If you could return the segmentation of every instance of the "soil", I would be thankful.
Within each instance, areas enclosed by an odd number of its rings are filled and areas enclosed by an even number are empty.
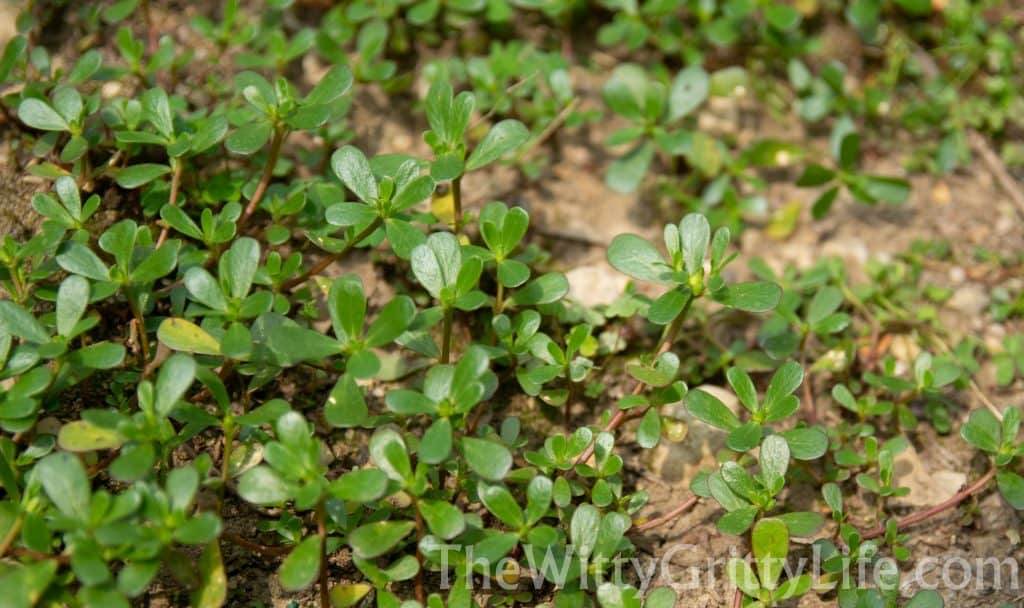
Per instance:
[[[925,281],[953,289],[956,295],[940,312],[941,323],[953,342],[970,335],[987,344],[998,344],[1005,334],[1024,330],[1021,321],[995,323],[987,312],[996,269],[975,257],[977,247],[1024,252],[1024,209],[1018,209],[980,162],[952,176],[911,175],[912,196],[906,205],[870,207],[841,198],[825,220],[812,221],[808,209],[816,192],[794,188],[792,173],[771,175],[765,214],[745,218],[750,226],[740,240],[741,260],[761,256],[775,269],[791,263],[806,268],[823,256],[838,256],[855,282],[863,278],[869,260],[899,257],[916,241],[947,240],[951,245],[951,255],[928,262]],[[613,120],[562,133],[543,150],[552,160],[539,180],[524,181],[510,168],[498,167],[469,176],[464,185],[466,208],[473,209],[497,198],[527,208],[534,219],[532,238],[554,253],[554,267],[570,274],[574,293],[608,302],[620,292],[625,282],[604,262],[604,249],[614,236],[625,231],[655,236],[665,220],[676,219],[684,211],[647,190],[633,196],[611,192],[602,181],[609,157],[602,140],[619,125]],[[679,606],[693,608],[730,605],[733,595],[723,570],[724,559],[748,550],[734,538],[719,533],[714,524],[720,511],[710,504],[703,504],[656,530],[633,537],[641,556],[653,558],[685,580],[686,569],[718,559],[714,581],[701,580],[679,588]],[[1024,559],[1018,514],[991,491],[972,505],[945,513],[910,531],[908,547],[916,561],[929,557]],[[627,480],[651,495],[643,514],[652,517],[670,510],[690,496],[687,485],[692,471],[713,464],[716,439],[692,429],[685,449],[663,446],[653,460],[627,449]],[[427,126],[412,112],[409,98],[391,98],[373,85],[359,85],[351,119],[357,133],[355,144],[368,153],[427,153],[421,134]],[[226,543],[224,550],[231,606],[313,606],[316,590],[293,595],[282,591],[274,574],[279,562]],[[910,436],[917,459],[905,477],[907,484],[948,496],[958,491],[957,485],[927,488],[944,472],[960,472],[970,481],[983,474],[984,466],[957,436],[939,436],[926,424]],[[23,239],[34,227],[25,210],[38,181],[25,180],[8,152],[0,169],[0,235]],[[779,123],[767,116],[749,117],[749,104],[739,103],[721,113],[725,118],[710,127],[729,131],[739,140],[793,133],[797,125]],[[1004,604],[1021,606],[1018,589],[995,588],[990,579],[962,590],[940,590],[953,608],[990,608]],[[272,542],[275,533],[258,531],[257,523],[278,516],[231,499],[224,508],[228,530],[254,542]],[[332,469],[339,473],[365,459],[365,447],[357,444],[359,433],[336,432],[331,435]],[[359,272],[373,301],[383,301],[391,291],[385,271],[367,258],[346,262],[345,272]],[[187,593],[168,571],[138,603],[151,606],[174,606],[187,604]],[[1019,381],[1007,388],[997,387],[989,365],[979,373],[979,390],[998,405],[1024,405],[1024,385]],[[188,29],[178,26],[206,8],[193,4],[150,2],[156,21],[175,33]],[[869,166],[877,172],[903,174],[909,143],[889,140],[886,149],[876,150]],[[609,392],[572,412],[576,422],[592,421],[624,391],[622,377],[604,377]],[[773,239],[764,229],[774,211],[796,201],[805,207],[793,231],[781,239]],[[573,72],[582,96],[581,108],[600,107],[601,74],[578,69]],[[311,404],[321,403],[331,384],[314,378],[295,382],[295,391]],[[332,556],[331,583],[358,580],[347,553]],[[949,394],[958,404],[955,427],[983,402],[974,391]],[[558,429],[536,402],[526,401],[513,405],[524,417]],[[835,606],[834,595],[807,595],[798,606]],[[816,510],[823,507],[815,496],[793,495],[784,499]],[[1024,286],[1020,276],[996,277],[1001,285],[1016,291]],[[873,505],[855,504],[854,519],[873,519]],[[824,150],[826,139],[810,133],[804,144]],[[814,385],[816,402],[828,403],[828,387]],[[203,444],[201,437],[192,448],[220,453],[220,446]],[[371,398],[382,398],[383,388],[372,387]],[[323,66],[303,64],[304,71],[318,72]],[[834,530],[827,526],[818,536],[827,538]],[[188,95],[187,79],[176,91]],[[0,24],[14,21],[0,14]]]

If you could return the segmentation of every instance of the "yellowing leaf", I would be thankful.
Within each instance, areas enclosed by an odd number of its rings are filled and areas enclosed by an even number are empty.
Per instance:
[[[435,191],[432,197],[431,204],[431,212],[441,221],[453,229],[455,228],[455,217],[454,196],[450,187],[446,192]]]
[[[168,318],[159,325],[157,334],[160,341],[172,349],[197,354],[220,355],[220,346],[217,340],[197,325],[187,320],[179,318]]]
[[[795,229],[799,220],[803,205],[799,201],[794,201],[786,204],[781,208],[774,211],[766,228],[765,232],[769,237],[778,240],[786,239]]]
[[[58,434],[58,444],[65,450],[73,452],[85,452],[106,449],[113,449],[121,446],[126,439],[117,431],[96,426],[84,420],[78,420],[63,425]]]
[[[373,588],[369,585],[362,582],[357,584],[343,584],[335,586],[330,592],[330,599],[331,603],[334,608],[347,608],[354,606],[364,598]]]

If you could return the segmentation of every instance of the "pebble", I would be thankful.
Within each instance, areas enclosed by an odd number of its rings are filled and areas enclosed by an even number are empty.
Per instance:
[[[610,304],[622,294],[629,280],[627,276],[614,270],[607,263],[601,263],[576,267],[566,273],[566,277],[569,283],[569,296],[574,300],[588,307]]]
[[[940,503],[957,493],[966,482],[966,477],[964,473],[945,469],[932,471],[926,466],[915,448],[912,445],[894,458],[894,485],[911,488],[907,496],[892,498],[893,503],[900,506],[917,507],[925,507]]]

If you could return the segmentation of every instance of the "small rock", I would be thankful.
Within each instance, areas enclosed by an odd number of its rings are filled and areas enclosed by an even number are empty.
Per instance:
[[[569,296],[576,301],[588,307],[610,304],[622,294],[629,280],[627,276],[614,270],[611,266],[605,263],[598,263],[574,268],[565,274],[569,283]]]
[[[910,488],[910,493],[905,496],[891,499],[895,505],[910,507],[922,507],[934,505],[948,499],[959,491],[966,481],[965,473],[948,470],[931,471],[921,459],[916,449],[912,445],[894,458],[894,485]]]
[[[983,313],[989,303],[989,297],[985,290],[980,286],[976,284],[967,283],[962,285],[955,290],[954,294],[948,303],[950,307],[970,317],[975,317]]]

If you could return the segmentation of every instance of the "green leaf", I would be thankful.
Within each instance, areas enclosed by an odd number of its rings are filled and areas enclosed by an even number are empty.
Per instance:
[[[18,116],[21,121],[30,127],[46,131],[70,131],[70,123],[48,103],[37,98],[25,98],[18,106]]]
[[[770,282],[757,281],[727,285],[712,293],[712,297],[717,301],[727,306],[750,312],[766,312],[775,308],[780,300],[782,291],[777,284]]]
[[[220,355],[220,346],[216,339],[200,327],[185,319],[171,317],[164,320],[157,329],[157,336],[160,341],[173,350],[206,355]]]
[[[363,392],[357,384],[353,375],[345,373],[341,375],[329,395],[324,407],[324,415],[328,423],[335,427],[350,427],[362,425],[368,419],[368,411]]]
[[[349,534],[348,541],[356,556],[362,559],[372,559],[385,554],[393,548],[415,528],[414,522],[408,521],[382,521],[361,526]]]
[[[766,486],[774,494],[781,490],[789,464],[790,454],[789,447],[785,439],[778,435],[770,435],[762,441],[759,460],[761,468],[761,474]]]
[[[652,303],[648,311],[647,317],[650,322],[659,325],[667,325],[676,319],[686,305],[691,295],[676,289],[672,289],[664,293]]]
[[[920,590],[904,606],[904,608],[944,608],[944,601],[941,595],[936,590]],[[1009,608],[1008,604],[1000,608]],[[929,1],[928,5],[930,9],[931,4]]]
[[[649,76],[641,67],[631,64],[617,66],[603,88],[603,97],[605,102],[615,113],[630,119],[639,120],[644,117],[644,111],[647,101]]]
[[[755,525],[751,535],[751,541],[752,549],[757,566],[762,588],[773,590],[777,587],[778,579],[783,569],[784,563],[789,551],[789,534],[785,524],[780,520],[773,518],[764,518]]]
[[[238,481],[238,494],[248,502],[259,505],[271,505],[283,503],[292,497],[293,488],[277,472],[266,466],[257,466],[245,472]]]
[[[650,408],[643,417],[637,429],[637,443],[643,448],[649,449],[657,445],[660,439],[661,433],[661,418],[658,412],[655,408]]]
[[[1011,471],[1001,470],[996,474],[997,485],[1002,495],[1013,508],[1019,510],[1024,510],[1024,478]]]
[[[504,446],[494,442],[473,437],[464,437],[461,443],[463,454],[470,468],[482,478],[489,481],[500,481],[507,475],[513,463],[512,453]]]
[[[126,167],[115,172],[115,180],[120,187],[128,189],[134,189],[146,184],[164,175],[168,174],[171,170],[169,166],[161,164],[148,163],[144,163]]]
[[[319,572],[321,555],[320,548],[321,540],[319,536],[311,535],[302,540],[287,556],[278,570],[278,574],[282,587],[287,591],[298,591],[306,588],[312,584]]]
[[[366,468],[345,473],[331,484],[331,494],[343,500],[366,504],[374,501],[384,496],[388,485],[388,476],[378,468]]]
[[[672,608],[676,605],[677,597],[675,591],[667,587],[662,587],[653,590],[646,599],[643,606],[645,608]]]
[[[639,236],[631,234],[621,234],[614,238],[607,251],[607,259],[613,267],[631,277],[640,280],[668,284],[664,277],[668,269],[662,257],[654,247],[646,240]]]
[[[828,435],[823,431],[816,428],[796,428],[781,432],[780,435],[786,440],[793,458],[803,461],[811,461],[820,458],[828,450]]]
[[[834,179],[836,174],[831,170],[819,164],[809,164],[797,180],[796,185],[802,187],[814,187],[823,185]]]
[[[32,608],[51,584],[55,576],[58,564],[57,560],[43,560],[23,565],[19,564],[10,566],[0,573],[0,595],[11,600],[11,608]]]
[[[573,514],[570,524],[570,539],[577,554],[582,558],[586,558],[590,556],[597,542],[601,519],[601,513],[596,507],[590,504],[585,503],[578,506]]]
[[[791,536],[810,537],[817,533],[824,523],[824,517],[821,513],[815,512],[789,512],[777,516],[786,526]]]
[[[155,402],[154,409],[158,415],[167,416],[182,397],[195,379],[196,369],[195,359],[187,355],[176,353],[169,358],[161,366],[155,389]]]
[[[477,487],[477,493],[486,508],[513,531],[517,531],[524,526],[524,518],[522,510],[510,492],[503,485],[490,485],[480,481]]]
[[[88,522],[90,516],[91,486],[84,467],[78,458],[69,452],[58,452],[43,458],[34,466],[34,475],[41,484],[49,499],[63,515],[82,523]]]
[[[344,95],[349,91],[353,82],[353,74],[347,65],[336,65],[327,72],[303,101],[303,105],[324,104],[331,103]]]
[[[465,519],[463,514],[455,505],[445,501],[424,499],[418,502],[418,507],[431,532],[440,538],[446,540],[453,538],[463,532],[465,528]]]
[[[366,310],[366,299],[361,280],[358,275],[350,274],[338,278],[332,283],[328,296],[329,311],[334,331],[339,340],[345,344],[359,339],[362,334]]]
[[[668,121],[674,121],[687,115],[699,106],[707,98],[709,91],[709,77],[701,65],[693,65],[679,72],[673,81],[669,94],[669,110]]]
[[[754,571],[747,562],[739,558],[730,558],[726,566],[727,575],[733,584],[748,596],[755,598],[759,596],[761,587],[756,575]]]
[[[710,240],[710,226],[705,216],[698,213],[692,213],[685,216],[679,224],[679,235],[681,246],[681,254],[687,272],[692,275],[702,269]]]
[[[655,154],[655,148],[654,143],[648,140],[643,140],[624,155],[611,163],[605,178],[606,185],[614,191],[622,193],[631,193],[637,190],[646,174]]]
[[[155,88],[147,91],[141,96],[141,101],[146,118],[156,129],[163,137],[170,139],[174,134],[174,130],[173,119],[167,94],[163,89]]]
[[[568,280],[564,274],[557,272],[552,272],[537,277],[515,292],[507,301],[507,305],[520,307],[525,306],[533,306],[552,303],[561,299],[569,290]]]
[[[791,394],[801,385],[804,377],[804,372],[802,366],[798,363],[794,361],[787,361],[780,366],[773,376],[766,391],[764,402],[765,408],[770,410],[771,406],[782,400],[782,398]]]
[[[235,241],[221,259],[225,272],[220,272],[224,279],[230,296],[237,299],[244,298],[249,292],[255,275],[259,267],[260,255],[260,245],[256,240],[248,237],[242,237]]]
[[[406,446],[399,433],[389,428],[379,428],[371,438],[369,448],[370,460],[391,479],[404,484],[410,483],[413,475],[408,452]]]
[[[50,341],[50,335],[32,314],[19,305],[8,300],[0,300],[0,329],[10,335],[15,336],[27,341],[42,344]]]
[[[862,184],[863,190],[870,198],[892,204],[903,204],[907,199],[910,192],[910,185],[906,180],[898,178],[883,176],[865,175]]]
[[[740,367],[731,367],[726,371],[726,376],[729,383],[741,403],[751,412],[757,412],[759,404],[757,393],[754,385],[750,377],[744,369]]]
[[[461,248],[455,236],[447,232],[440,232],[429,235],[425,244],[417,246],[412,252],[411,261],[413,273],[418,281],[434,297],[440,300],[443,289],[454,285],[462,264]]]
[[[787,580],[780,585],[772,596],[778,601],[782,601],[806,594],[811,588],[813,581],[811,575],[805,574]],[[907,608],[910,608],[908,603]]]
[[[451,452],[453,437],[451,422],[448,418],[437,418],[424,433],[421,442],[419,454],[420,461],[429,464],[439,464],[447,460]]]
[[[204,512],[196,515],[177,528],[174,533],[174,539],[180,543],[194,545],[207,544],[217,538],[223,528],[220,519],[212,512]]]
[[[333,355],[339,354],[343,349],[341,344],[337,341],[316,331],[292,324],[282,324],[271,327],[267,335],[267,346],[278,356],[281,363],[287,365],[294,365],[302,361],[317,361]]]
[[[146,284],[151,283],[171,272],[177,264],[177,258],[180,245],[180,241],[172,240],[166,242],[143,259],[132,271],[130,275],[130,282],[138,284]]]
[[[373,175],[369,162],[364,154],[354,146],[345,146],[335,152],[331,158],[331,166],[335,173],[348,189],[352,191],[359,199],[368,204],[374,204],[379,196],[377,183]]]
[[[812,206],[812,215],[814,219],[821,219],[828,213],[839,194],[839,187],[835,186],[830,188],[820,195],[814,202]]]
[[[264,120],[251,124],[245,125],[231,132],[226,138],[224,143],[229,151],[236,154],[247,155],[253,154],[262,148],[270,138],[272,133],[272,125],[268,122]]]
[[[680,363],[678,356],[671,352],[665,352],[660,355],[651,367],[639,364],[627,364],[627,372],[638,381],[653,387],[661,387],[669,385],[674,379],[678,371]]]
[[[220,608],[227,599],[227,579],[219,542],[211,542],[205,546],[200,556],[198,564],[199,581],[195,590],[191,595],[191,605],[196,608]]]
[[[687,393],[686,402],[687,411],[696,418],[714,427],[729,431],[738,428],[741,424],[735,414],[725,405],[714,396],[700,389],[696,389]]]
[[[968,443],[985,452],[994,453],[998,451],[1002,441],[1001,426],[997,418],[988,410],[983,408],[974,410],[965,424],[961,427],[960,434]]]
[[[56,260],[59,266],[66,271],[74,274],[78,274],[96,281],[108,281],[110,277],[109,269],[97,255],[88,247],[80,243],[72,241],[65,241],[58,249]]]
[[[507,119],[499,122],[492,127],[470,155],[466,162],[465,168],[466,172],[474,171],[487,165],[521,146],[529,137],[529,131],[521,122],[511,119]]]

